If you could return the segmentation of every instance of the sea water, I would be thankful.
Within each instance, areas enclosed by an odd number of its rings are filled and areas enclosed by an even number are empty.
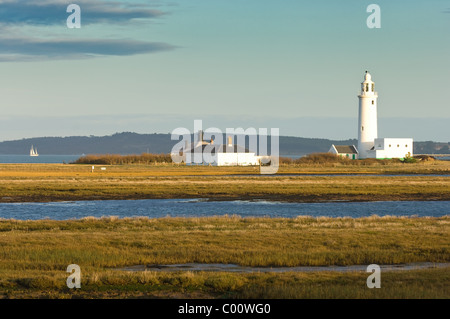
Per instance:
[[[51,219],[59,220],[76,219],[90,216],[97,217],[109,216],[126,217],[143,217],[156,218],[169,216],[176,217],[195,217],[233,215],[238,215],[244,217],[286,217],[290,218],[300,216],[350,217],[355,218],[375,215],[382,216],[417,216],[422,217],[426,216],[437,217],[448,215],[450,211],[450,201],[393,201],[371,202],[348,202],[344,201],[334,202],[303,203],[281,202],[259,200],[255,201],[210,201],[203,199],[149,199],[145,200],[114,200],[78,201],[35,203],[0,203],[0,218],[9,219],[28,220]]]

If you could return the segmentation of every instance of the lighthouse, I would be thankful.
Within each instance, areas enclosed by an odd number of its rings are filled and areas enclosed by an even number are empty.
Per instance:
[[[357,150],[354,145],[332,145],[329,152],[340,156],[355,159],[375,158],[378,159],[388,159],[397,158],[402,159],[406,157],[413,156],[413,138],[378,138],[377,121],[377,101],[378,95],[375,91],[375,86],[370,74],[367,70],[364,76],[364,80],[361,84],[361,91],[358,96],[359,100],[358,135],[358,145]]]
[[[378,95],[375,91],[375,86],[368,71],[365,71],[364,80],[361,84],[361,91],[358,96],[359,100],[359,109],[358,132],[358,146],[359,158],[363,158],[374,157],[369,155],[369,151],[374,150],[374,142],[377,137],[377,101]]]

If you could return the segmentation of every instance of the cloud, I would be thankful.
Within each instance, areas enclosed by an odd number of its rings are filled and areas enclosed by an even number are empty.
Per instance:
[[[71,2],[62,0],[0,0],[0,23],[5,24],[53,25],[58,24],[65,25],[66,20],[70,13],[66,12],[67,7]],[[120,23],[129,22],[136,19],[155,19],[167,13],[154,9],[149,5],[122,2],[118,1],[92,0],[77,0],[72,2],[81,6],[81,18],[83,25],[98,23]]]
[[[156,1],[149,1],[143,2],[119,0],[113,1],[101,0],[0,0],[0,62],[33,61],[64,59],[80,59],[104,56],[127,56],[174,50],[175,46],[162,42],[151,42],[143,40],[121,39],[116,35],[116,39],[106,38],[101,38],[92,34],[90,38],[64,38],[57,26],[66,27],[66,21],[71,12],[66,12],[68,4],[75,3],[81,7],[81,20],[82,26],[89,24],[105,24],[109,25],[118,24],[129,24],[132,28],[136,28],[136,21],[148,21],[159,17],[167,13],[154,9],[167,3]]]
[[[25,61],[31,61],[51,59],[78,59],[102,56],[126,56],[159,52],[172,50],[176,48],[170,44],[159,42],[147,42],[143,41],[115,39],[111,40],[107,39],[82,39],[70,40],[62,39],[40,40],[29,38],[0,38],[0,62]]]

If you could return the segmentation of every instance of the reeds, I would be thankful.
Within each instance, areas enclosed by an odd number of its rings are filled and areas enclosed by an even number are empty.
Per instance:
[[[362,265],[419,262],[450,262],[449,237],[450,217],[432,218],[391,217],[343,218],[243,218],[236,216],[199,218],[88,218],[64,221],[47,220],[37,221],[0,220],[0,296],[64,298],[79,294],[85,298],[113,298],[121,296],[156,296],[163,291],[166,296],[185,297],[195,292],[194,296],[250,298],[393,298],[400,297],[419,298],[448,296],[450,275],[447,269],[382,273],[382,289],[367,289],[365,284],[368,273],[260,273],[248,274],[195,272],[183,271],[174,273],[160,272],[128,272],[115,269],[131,265],[168,264],[195,262],[206,263],[232,263],[250,266],[347,265],[358,264]],[[70,292],[65,284],[67,276],[66,267],[73,262],[81,266],[82,273],[82,289]]]
[[[377,159],[371,158],[354,160],[343,156],[339,156],[331,153],[312,153],[297,159],[291,161],[292,164],[307,165],[321,165],[328,166],[334,164],[354,166],[387,165],[392,164],[396,164],[403,163],[398,159]]]
[[[170,154],[157,154],[143,153],[140,155],[135,154],[131,155],[107,154],[87,155],[79,158],[72,164],[85,164],[108,165],[113,165],[136,164],[141,164],[148,165],[158,163],[172,163],[172,159]]]
[[[398,159],[367,159],[353,160],[346,157],[339,156],[331,153],[312,153],[303,157],[295,159],[288,157],[280,157],[278,162],[282,165],[321,165],[328,166],[335,164],[352,166],[383,165],[403,163]],[[73,164],[85,164],[108,165],[142,164],[167,163],[171,163],[173,162],[170,154],[157,154],[143,153],[140,155],[135,154],[131,155],[109,154],[94,154],[83,156],[76,160]]]

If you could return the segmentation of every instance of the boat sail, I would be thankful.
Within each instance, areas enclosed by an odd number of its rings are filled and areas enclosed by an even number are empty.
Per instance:
[[[32,144],[30,151],[30,156],[39,156],[38,151],[37,153],[37,148],[34,148]]]

